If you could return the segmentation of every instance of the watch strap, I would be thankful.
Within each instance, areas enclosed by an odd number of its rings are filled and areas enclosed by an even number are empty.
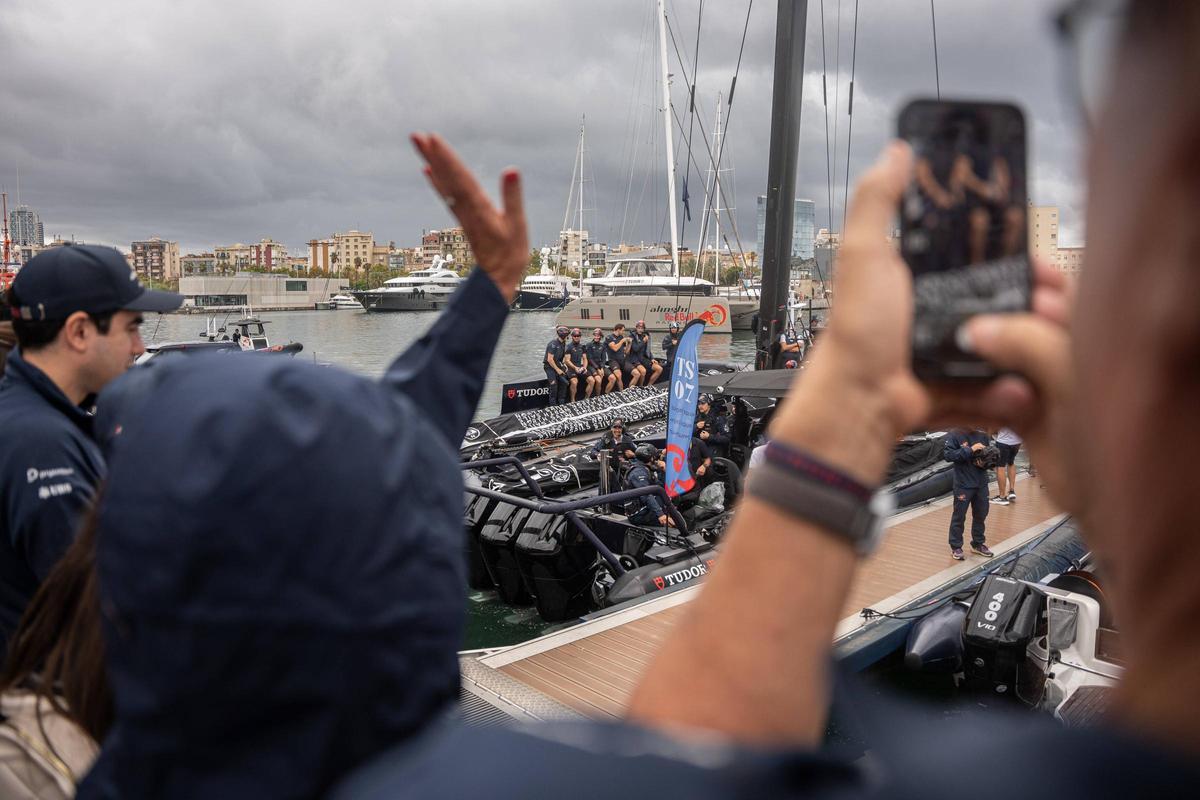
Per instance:
[[[811,477],[807,473],[789,470],[768,459],[749,472],[746,489],[750,495],[767,502],[788,514],[805,520],[830,533],[848,540],[862,554],[870,553],[877,542],[882,525],[881,514],[883,503],[863,500],[858,496]]]

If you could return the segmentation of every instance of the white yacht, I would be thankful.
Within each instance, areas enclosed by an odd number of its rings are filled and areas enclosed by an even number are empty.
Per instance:
[[[425,311],[443,309],[463,279],[455,272],[443,265],[449,262],[438,256],[431,267],[415,271],[405,276],[390,279],[377,289],[355,291],[351,293],[366,311]]]
[[[556,274],[544,267],[539,274],[528,276],[523,280],[513,304],[513,309],[527,311],[558,310],[562,308],[574,297],[578,297],[580,292],[577,283],[571,277]]]
[[[336,310],[341,309],[364,310],[364,306],[352,296],[347,294],[338,294],[329,299],[330,308]]]
[[[673,322],[682,325],[694,319],[705,319],[707,332],[722,333],[752,328],[758,309],[758,299],[720,295],[711,281],[693,277],[675,276],[671,261],[658,256],[658,252],[648,251],[609,258],[609,270],[601,277],[586,278],[582,281],[584,296],[570,302],[557,316],[557,324],[572,327],[610,327],[621,321],[630,327],[639,320],[645,321],[648,331],[666,331]]]

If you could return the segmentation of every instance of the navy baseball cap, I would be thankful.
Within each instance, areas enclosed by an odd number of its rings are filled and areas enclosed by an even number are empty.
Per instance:
[[[12,284],[13,293],[19,298],[21,306],[12,308],[13,318],[32,321],[61,320],[78,311],[100,314],[122,310],[152,312],[170,311],[182,306],[183,295],[148,289],[141,284],[135,272],[120,252],[110,247],[87,245],[65,245],[44,251],[32,258],[18,273]]]

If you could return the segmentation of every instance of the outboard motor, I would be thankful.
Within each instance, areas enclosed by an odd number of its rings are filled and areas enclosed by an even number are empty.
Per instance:
[[[516,542],[516,559],[525,588],[532,595],[540,617],[549,622],[568,620],[585,614],[589,610],[592,584],[597,562],[596,549],[562,516],[541,515],[535,512],[531,514]]]
[[[490,498],[468,494],[469,499],[464,512],[464,523],[466,546],[466,556],[468,568],[468,584],[470,588],[478,590],[489,590],[493,588],[493,582],[483,558],[480,546],[480,533],[484,524],[491,516],[498,502]]]
[[[509,605],[528,605],[532,599],[524,584],[517,563],[514,549],[516,540],[532,511],[501,502],[490,517],[481,527],[479,537],[480,555],[501,599]]]
[[[963,636],[965,673],[968,684],[1002,694],[1016,690],[1020,667],[1026,659],[1027,646],[1036,633],[1044,614],[1045,598],[1028,584],[1008,578],[993,575],[986,578],[977,593],[969,611]]]
[[[926,674],[954,674],[962,671],[964,646],[963,638],[964,626],[970,606],[967,602],[956,601],[947,604],[925,615],[910,628],[907,639],[904,662],[907,669]]]

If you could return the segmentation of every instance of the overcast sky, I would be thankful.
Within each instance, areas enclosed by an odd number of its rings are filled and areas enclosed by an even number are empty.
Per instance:
[[[412,130],[438,130],[456,146],[493,189],[499,169],[514,163],[526,174],[528,212],[535,244],[553,242],[563,221],[582,116],[587,115],[586,220],[594,241],[665,239],[665,178],[653,0],[344,0],[335,4],[247,0],[0,0],[0,180],[14,203],[20,169],[20,200],[40,212],[47,233],[120,246],[154,235],[179,241],[185,252],[271,236],[299,255],[308,239],[355,227],[405,247],[418,243],[422,230],[450,225],[450,217],[424,182],[406,136]],[[1046,0],[936,0],[942,95],[1014,98],[1031,118],[1031,199],[1062,207],[1064,244],[1083,241],[1079,131],[1063,85]],[[935,92],[929,0],[867,0],[859,5],[850,178],[869,163],[893,129],[895,112],[907,97]],[[847,89],[853,52],[854,0],[824,0],[824,47],[830,86],[829,152],[821,96],[821,1],[810,0],[797,195],[816,200],[819,227],[829,225],[827,155],[834,157],[834,228],[840,227],[847,151]],[[755,247],[755,196],[765,192],[776,3],[755,0],[728,130],[726,161],[742,243]],[[692,133],[693,156],[707,162],[699,126],[711,135],[717,93],[730,86],[747,6],[743,0],[708,0],[700,29],[698,96],[702,109]],[[670,0],[667,10],[687,67],[680,67],[670,43],[675,105],[685,127],[689,125],[684,75],[693,73],[699,0]],[[694,247],[703,190],[695,176],[683,242]]]

